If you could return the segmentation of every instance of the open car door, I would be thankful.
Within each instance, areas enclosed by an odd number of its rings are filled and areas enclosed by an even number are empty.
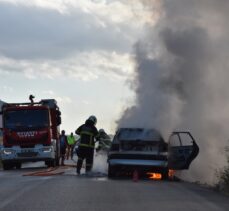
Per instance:
[[[197,156],[199,152],[199,148],[190,132],[183,131],[181,132],[173,132],[170,137],[169,139],[168,146],[168,165],[169,169],[180,170],[184,169],[188,169],[191,163]]]

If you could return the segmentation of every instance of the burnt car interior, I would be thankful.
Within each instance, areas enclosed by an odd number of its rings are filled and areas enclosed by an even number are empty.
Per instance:
[[[154,129],[134,128],[120,128],[115,135],[108,155],[109,171],[109,175],[114,175],[116,170],[123,169],[130,167],[132,168],[130,169],[139,168],[142,170],[148,166],[147,168],[151,168],[155,170],[160,170],[166,179],[165,175],[168,169],[177,170],[188,169],[191,163],[197,156],[199,152],[199,148],[190,132],[184,131],[173,132],[169,138],[168,142],[165,142],[160,132]]]

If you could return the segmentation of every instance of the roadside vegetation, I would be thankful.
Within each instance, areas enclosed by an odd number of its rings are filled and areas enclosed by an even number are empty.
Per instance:
[[[227,147],[226,150],[227,161],[227,165],[221,170],[217,173],[217,174],[219,178],[218,188],[219,190],[224,192],[229,193],[229,147]]]

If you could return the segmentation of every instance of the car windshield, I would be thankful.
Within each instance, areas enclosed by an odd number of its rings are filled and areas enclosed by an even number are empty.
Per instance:
[[[48,111],[43,109],[35,109],[33,110],[23,110],[7,111],[4,116],[5,129],[6,128],[11,129],[28,127],[32,128],[37,127],[47,127],[49,124],[49,118]]]
[[[124,151],[140,151],[144,152],[149,151],[154,151],[159,149],[159,143],[161,142],[155,141],[144,141],[140,140],[132,141],[127,141],[123,140],[125,141],[121,141],[121,150]]]
[[[163,139],[159,132],[156,130],[152,129],[132,128],[122,128],[124,129],[120,129],[116,136],[114,140],[114,143],[120,144],[121,150],[124,151],[158,151],[162,143],[164,143]]]
[[[136,140],[153,141],[161,141],[162,138],[160,134],[157,130],[151,129],[132,128],[123,128],[125,129],[121,129],[118,135],[118,139],[121,140]]]

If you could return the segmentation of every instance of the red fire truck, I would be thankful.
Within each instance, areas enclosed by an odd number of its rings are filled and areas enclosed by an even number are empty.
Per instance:
[[[61,123],[61,113],[57,104],[56,100],[52,99],[44,99],[39,102],[23,103],[3,103],[1,112],[2,120],[2,126],[3,146],[0,151],[4,171],[15,167],[19,169],[23,162],[44,161],[47,166],[54,166],[59,164],[60,151],[59,148],[59,126]]]

